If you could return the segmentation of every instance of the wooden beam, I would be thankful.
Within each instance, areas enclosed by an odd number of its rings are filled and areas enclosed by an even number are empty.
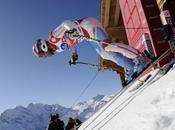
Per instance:
[[[101,19],[100,17],[102,26],[104,25],[104,19],[105,15],[104,17],[105,7],[105,0],[101,0]]]
[[[116,5],[115,12],[114,25],[117,26],[118,26],[120,14],[120,11],[119,0],[116,0]]]
[[[105,16],[104,23],[104,27],[107,27],[109,25],[109,21],[110,11],[110,6],[111,0],[106,0],[105,3],[106,1],[105,8],[105,13],[104,18]]]

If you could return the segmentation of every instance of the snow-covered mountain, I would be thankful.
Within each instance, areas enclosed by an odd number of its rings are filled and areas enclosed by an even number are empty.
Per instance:
[[[91,99],[87,101],[78,103],[78,104],[73,107],[73,111],[74,110],[78,111],[78,114],[79,116],[85,118],[82,120],[85,120],[92,116],[94,113],[95,112],[98,110],[111,99],[112,99],[113,95],[110,96],[98,95],[95,97],[94,97]]]
[[[109,96],[97,95],[97,96],[87,101],[79,103],[72,108],[66,108],[62,106],[56,104],[56,105],[36,104],[30,103],[27,107],[19,106],[13,109],[6,110],[6,111],[1,114],[0,119],[0,130],[45,130],[47,126],[50,119],[50,114],[59,113],[62,120],[63,120],[66,122],[69,117],[77,117],[77,116],[83,121],[87,119],[94,113],[107,103],[112,97],[113,96]]]
[[[140,81],[137,81],[129,87],[123,90],[123,92],[118,94],[96,113],[90,118],[82,124],[79,130],[175,130],[175,63],[173,67],[169,72],[165,74],[165,71],[157,69],[152,72],[152,77],[146,82],[137,89],[135,88]]]

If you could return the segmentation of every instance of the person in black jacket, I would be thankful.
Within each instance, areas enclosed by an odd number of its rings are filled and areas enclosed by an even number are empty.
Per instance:
[[[64,130],[64,122],[63,121],[59,119],[59,115],[57,114],[52,116],[51,115],[51,120],[49,125],[48,130]]]
[[[66,130],[77,130],[80,126],[82,123],[78,118],[72,119],[74,118],[70,117],[67,125],[66,126]]]
[[[74,129],[74,127],[76,124],[75,120],[71,117],[70,117],[67,125],[66,126],[66,130],[70,130]]]

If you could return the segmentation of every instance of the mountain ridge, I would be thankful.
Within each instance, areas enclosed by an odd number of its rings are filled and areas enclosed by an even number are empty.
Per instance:
[[[97,95],[91,99],[83,102],[78,103],[72,108],[67,108],[58,104],[51,105],[38,103],[31,103],[26,106],[28,107],[21,106],[21,105],[16,107],[12,109],[8,109],[3,112],[0,116],[0,130],[2,129],[5,130],[41,130],[46,129],[50,119],[50,114],[54,114],[58,113],[60,115],[60,119],[63,120],[64,120],[65,124],[66,124],[69,117],[78,117],[81,119],[80,120],[84,121],[94,114],[97,111],[109,101],[112,97],[112,96]]]

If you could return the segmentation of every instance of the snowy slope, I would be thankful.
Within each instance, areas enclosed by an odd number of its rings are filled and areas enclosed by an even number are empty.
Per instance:
[[[72,109],[63,107],[59,105],[54,105],[34,104],[30,104],[26,107],[21,106],[15,107],[17,108],[7,110],[1,114],[0,119],[0,130],[45,130],[47,126],[50,119],[50,114],[53,113],[59,113],[62,120],[64,120],[66,124],[68,118],[70,117],[74,117],[79,116],[81,120],[85,120],[88,118],[104,105],[106,102],[112,98],[111,96],[107,97],[106,97],[102,95],[97,95],[97,96],[85,102],[79,103]],[[66,114],[66,115],[63,114],[67,113]]]
[[[152,84],[147,84],[136,90],[131,92],[130,90],[134,88],[134,84],[118,97],[118,95],[117,95],[101,109],[90,118],[84,123],[82,125],[79,129],[80,130],[175,130],[175,66],[174,69],[170,70],[167,74],[163,76],[163,71],[159,71],[157,70],[153,72],[153,75],[155,75],[155,82],[152,82]]]

